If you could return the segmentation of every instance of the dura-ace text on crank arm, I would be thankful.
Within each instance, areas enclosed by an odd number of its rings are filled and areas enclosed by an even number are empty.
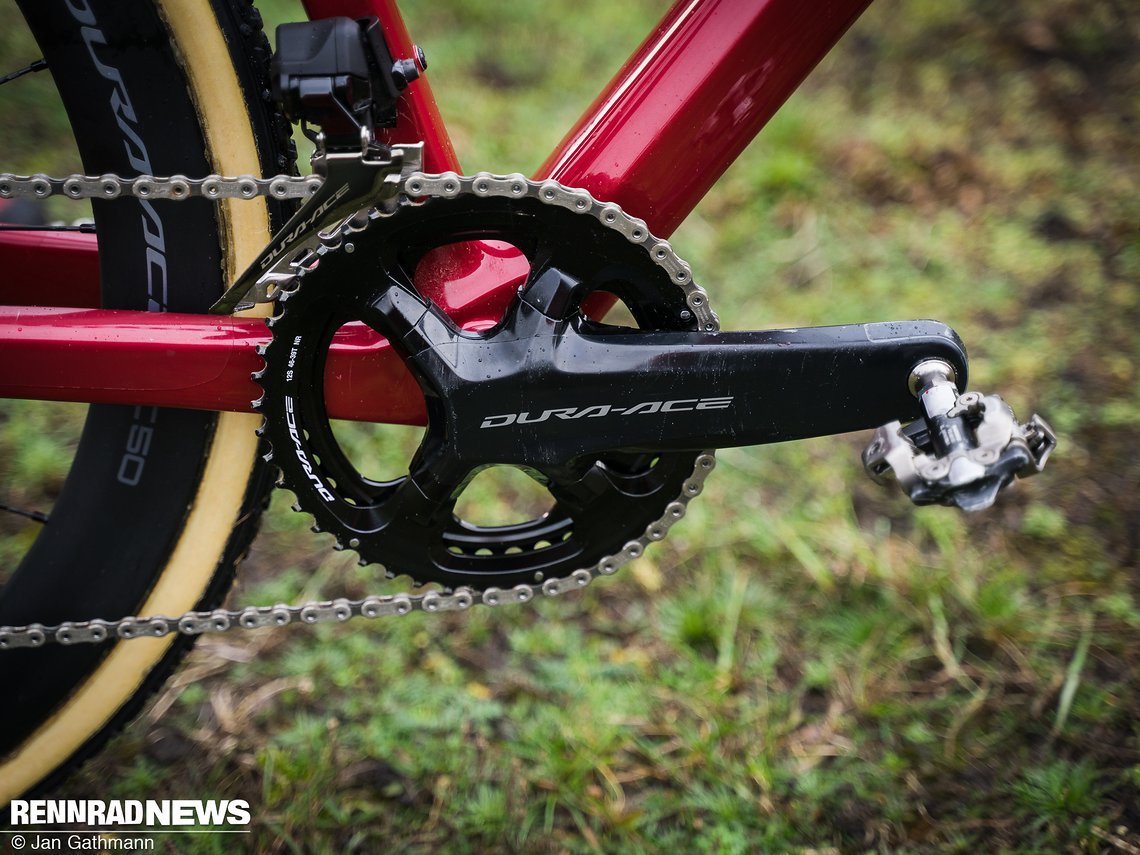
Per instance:
[[[916,418],[922,411],[906,384],[913,367],[927,358],[944,360],[963,378],[968,368],[964,346],[952,329],[936,321],[913,321],[752,332],[643,332],[551,316],[525,298],[516,302],[504,323],[490,334],[469,334],[457,329],[442,312],[410,291],[394,286],[373,305],[378,328],[384,330],[424,389],[432,428],[444,431],[458,459],[544,468],[613,451],[663,452],[752,445],[873,428],[889,420]]]

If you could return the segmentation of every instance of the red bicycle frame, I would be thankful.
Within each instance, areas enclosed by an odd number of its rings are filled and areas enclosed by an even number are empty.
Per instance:
[[[570,186],[583,188],[645,220],[656,235],[667,238],[871,0],[849,0],[803,3],[799,0],[678,0],[537,172]],[[97,241],[93,235],[61,232],[5,231],[0,232],[0,267],[9,273],[0,286],[0,397],[248,411],[259,390],[249,377],[261,365],[253,346],[270,338],[260,319],[98,309]],[[343,329],[334,340],[326,370],[326,403],[333,418],[412,424],[424,423],[423,402],[418,387],[383,339],[362,325]],[[421,273],[416,285],[465,329],[486,328],[499,320],[526,271],[525,260],[513,249],[494,244],[463,244],[453,249],[446,263]],[[387,142],[425,142],[425,171],[461,170],[426,77],[419,79],[401,100],[399,123]],[[304,0],[309,17],[378,16],[394,56],[411,56],[411,39],[393,0]],[[18,305],[34,293],[36,306]]]

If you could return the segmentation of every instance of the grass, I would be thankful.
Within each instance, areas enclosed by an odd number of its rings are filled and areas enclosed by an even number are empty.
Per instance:
[[[653,852],[665,851],[1130,852],[1140,851],[1140,607],[1137,602],[1140,291],[1140,172],[1136,165],[1137,18],[1118,3],[880,0],[793,98],[672,239],[732,329],[936,316],[957,328],[972,351],[972,387],[1004,394],[1023,418],[1037,406],[1060,431],[1062,446],[1046,474],[1018,485],[982,516],[919,508],[865,480],[857,459],[862,435],[728,451],[687,519],[641,561],[579,595],[524,608],[205,639],[150,709],[60,791],[76,798],[248,798],[256,851]],[[655,2],[520,5],[469,2],[409,4],[409,27],[428,52],[434,84],[467,170],[532,170],[658,14]],[[369,570],[332,551],[278,495],[231,601],[240,604],[358,595],[383,587]],[[25,482],[55,478],[39,449],[52,409],[0,424],[6,482],[17,467]],[[166,843],[210,853],[222,844],[205,837]]]

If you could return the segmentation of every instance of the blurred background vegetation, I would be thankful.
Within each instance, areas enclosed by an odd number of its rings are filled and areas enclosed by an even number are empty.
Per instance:
[[[255,848],[265,851],[894,851],[1140,852],[1140,498],[1140,288],[1140,45],[1137,8],[1123,0],[878,0],[673,237],[730,329],[935,317],[957,328],[972,352],[973,388],[1003,393],[1023,418],[1038,408],[1059,431],[1062,445],[1046,473],[1009,491],[991,511],[969,518],[946,509],[916,509],[861,474],[858,435],[726,452],[706,491],[668,540],[612,580],[538,607],[206,638],[149,711],[63,788],[68,797],[246,797],[253,806]],[[410,0],[404,9],[467,171],[532,171],[662,12],[657,0],[501,4],[485,0]],[[331,551],[280,494],[230,601],[237,605],[372,593],[376,574]],[[0,410],[0,462],[6,494],[50,502],[74,409],[23,404]],[[4,129],[6,170],[58,170],[61,118],[12,85],[2,93],[21,130]],[[517,496],[489,484],[479,501],[511,508]],[[12,29],[0,34],[0,55],[22,62]],[[227,844],[202,837],[168,844],[219,852]],[[264,4],[274,21],[299,17],[285,0]],[[20,530],[6,530],[0,559],[19,553]]]

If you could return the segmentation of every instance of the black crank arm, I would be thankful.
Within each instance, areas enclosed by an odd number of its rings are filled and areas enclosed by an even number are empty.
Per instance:
[[[941,359],[952,365],[964,385],[968,359],[957,333],[942,323],[924,320],[753,332],[637,332],[580,321],[553,321],[521,302],[514,321],[490,336],[479,338],[456,333],[430,308],[415,320],[403,311],[412,328],[400,343],[426,395],[432,420],[444,424],[459,458],[543,467],[610,451],[664,452],[753,445],[874,428],[889,421],[918,418],[921,408],[907,386],[912,368],[925,359]]]
[[[755,445],[874,428],[888,421],[917,418],[922,411],[906,385],[912,368],[925,358],[944,358],[964,379],[968,363],[962,342],[951,328],[931,320],[754,332],[590,334],[566,335],[555,343],[553,360],[531,359],[524,408],[486,412],[467,429],[482,442],[522,444],[532,458],[539,441],[559,450],[555,454],[565,459],[566,443],[576,443],[583,454],[612,450],[672,451]]]

